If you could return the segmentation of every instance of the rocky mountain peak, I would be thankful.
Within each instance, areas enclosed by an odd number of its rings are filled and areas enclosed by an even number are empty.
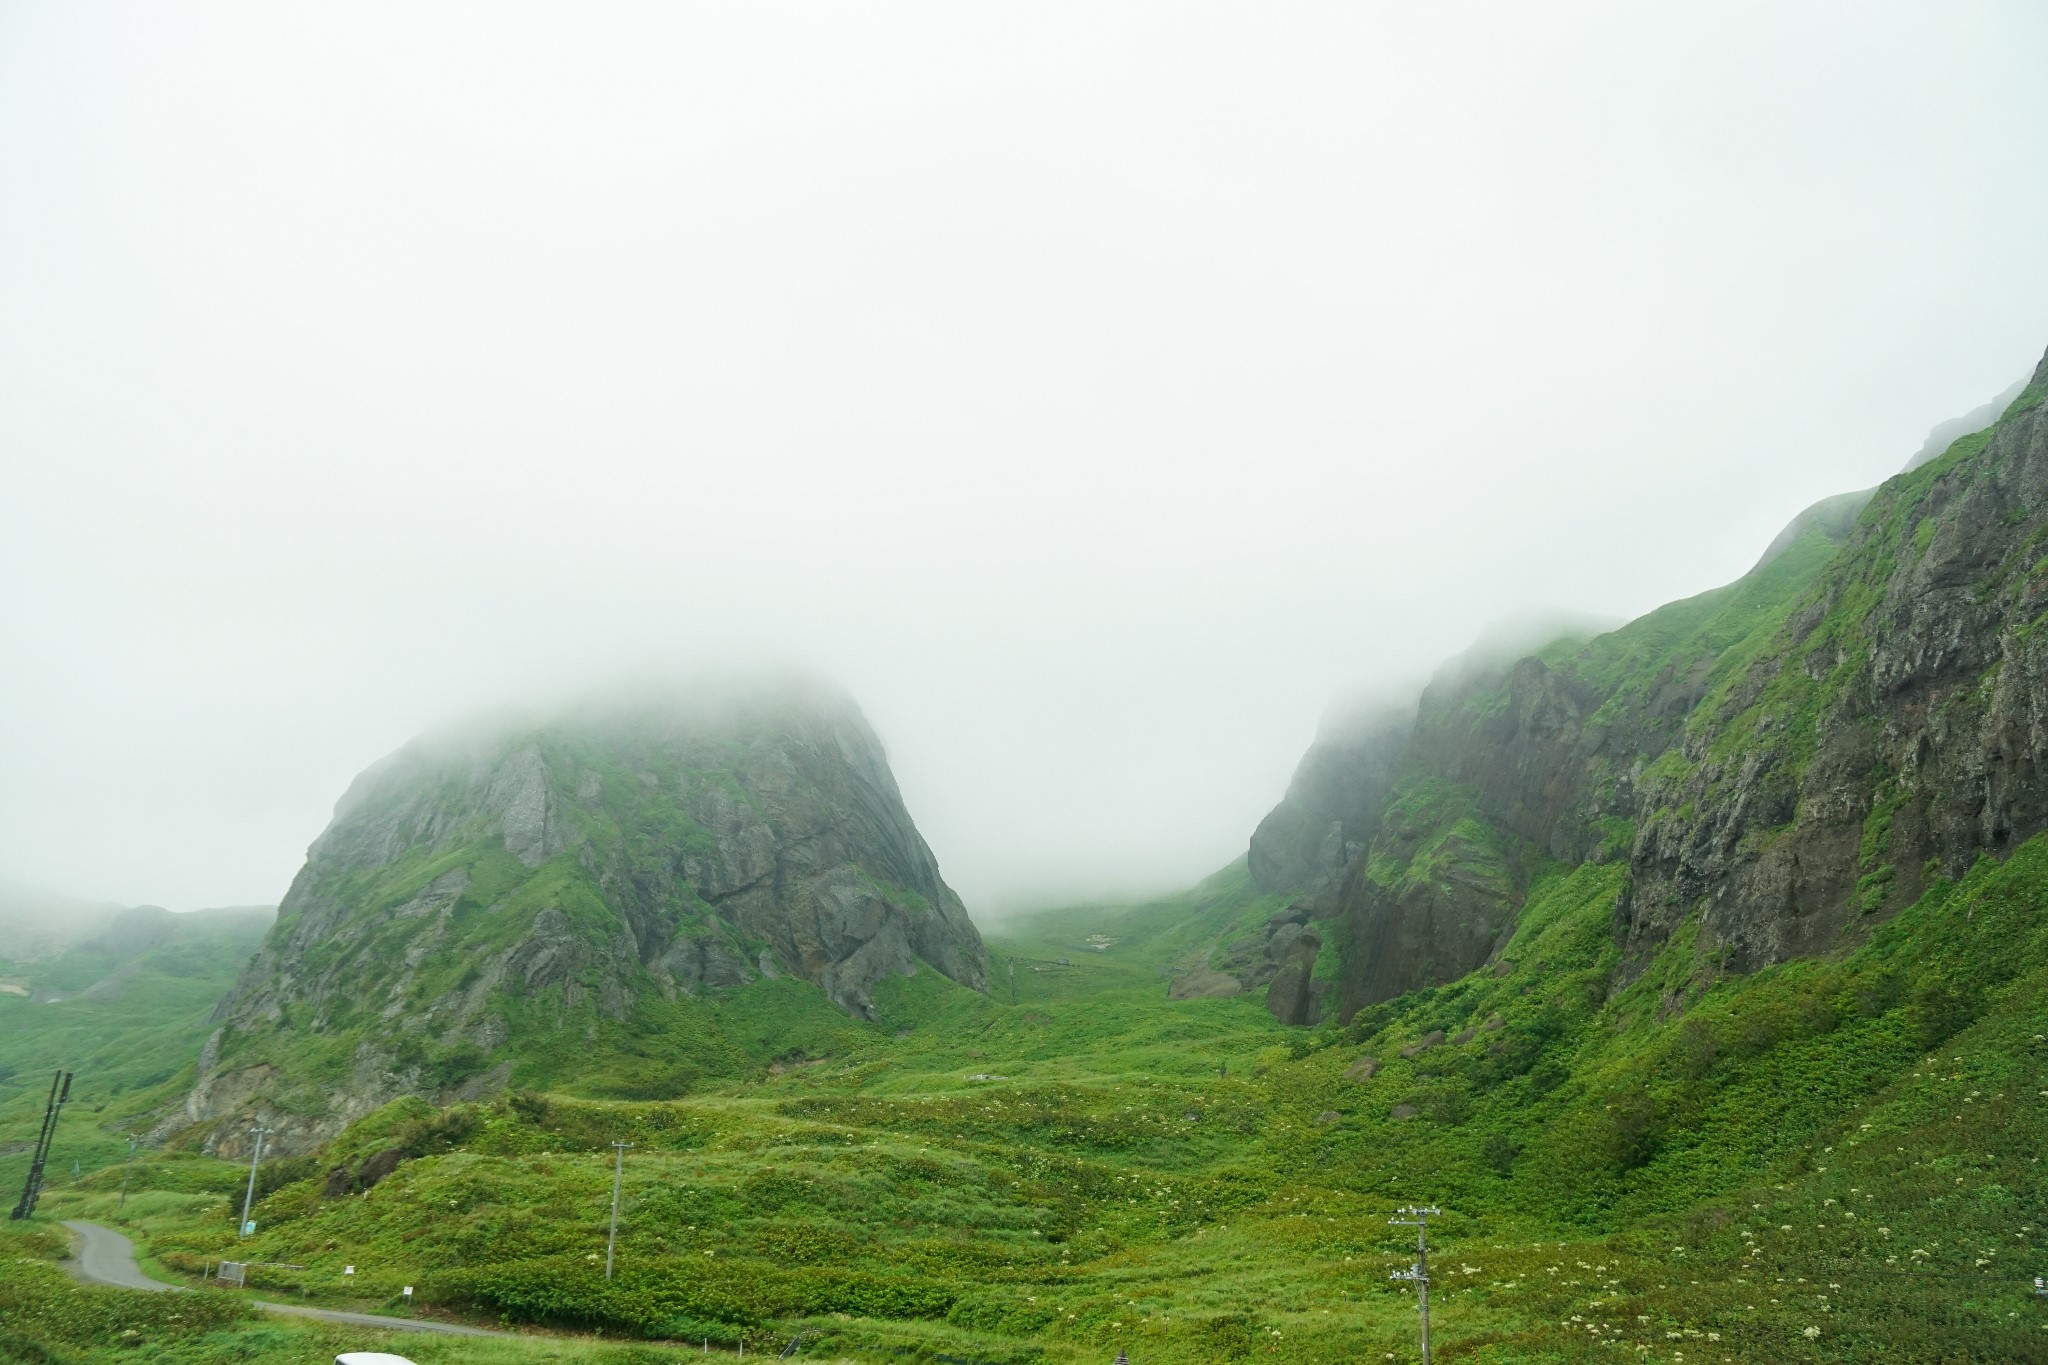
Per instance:
[[[588,1047],[668,1056],[677,1040],[644,1036],[664,1021],[712,1030],[715,1021],[675,1009],[763,979],[798,978],[853,1017],[871,1017],[878,984],[928,967],[976,990],[987,987],[981,940],[904,807],[881,744],[850,697],[815,681],[777,679],[611,697],[537,721],[495,721],[417,740],[369,768],[351,784],[281,905],[275,929],[227,999],[178,1123],[262,1115],[303,1143],[400,1094],[476,1094],[529,1074],[568,1037]],[[650,1059],[645,1089],[659,1091],[663,1065]],[[324,1093],[314,1077],[346,1078]]]

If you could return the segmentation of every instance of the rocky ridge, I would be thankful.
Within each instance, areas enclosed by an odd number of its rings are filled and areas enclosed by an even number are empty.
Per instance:
[[[1566,639],[1510,659],[1440,673],[1400,742],[1319,781],[1325,790],[1384,790],[1377,810],[1345,812],[1342,877],[1302,898],[1341,944],[1336,986],[1342,1013],[1472,972],[1500,953],[1533,877],[1556,865],[1625,860],[1629,870],[1614,915],[1624,985],[1676,942],[1694,955],[1699,973],[1738,972],[1832,948],[1912,902],[1936,876],[1956,877],[1980,857],[1999,856],[2048,824],[2048,661],[2037,626],[2048,605],[2048,359],[1988,427],[1976,413],[1956,425],[1975,428],[1876,490],[1829,499],[1800,515],[1744,579],[1585,641]],[[1253,839],[1255,866],[1299,877],[1311,860],[1275,856],[1310,805],[1291,794]]]

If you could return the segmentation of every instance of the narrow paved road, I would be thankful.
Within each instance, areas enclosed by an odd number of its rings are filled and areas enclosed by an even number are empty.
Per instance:
[[[154,1281],[144,1275],[136,1263],[132,1244],[126,1236],[102,1225],[80,1220],[66,1220],[64,1225],[81,1238],[78,1256],[66,1266],[76,1277],[89,1282],[154,1292],[180,1291],[182,1287]],[[461,1325],[253,1300],[254,1306],[272,1312],[358,1326],[469,1336],[498,1336],[510,1334]]]
[[[68,1219],[64,1225],[82,1238],[77,1257],[67,1267],[76,1277],[89,1282],[154,1292],[169,1291],[178,1287],[154,1281],[143,1275],[135,1261],[132,1243],[126,1236],[97,1224]]]

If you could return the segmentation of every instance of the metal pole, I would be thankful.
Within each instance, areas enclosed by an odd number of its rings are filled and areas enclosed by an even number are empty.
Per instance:
[[[615,1140],[611,1145],[616,1149],[614,1188],[612,1198],[610,1228],[607,1245],[605,1277],[608,1282],[613,1278],[614,1257],[624,1151],[635,1144]]]
[[[1417,1281],[1422,1361],[1422,1365],[1431,1365],[1432,1356],[1430,1337],[1426,1236],[1426,1223],[1418,1220],[1418,1277]]]
[[[245,1238],[248,1234],[249,1216],[253,1206],[253,1195],[264,1136],[273,1130],[260,1125],[251,1130],[253,1136],[252,1159],[242,1216],[237,1235]]]
[[[74,1074],[66,1071],[61,1073],[61,1085],[57,1086],[54,1102],[46,1116],[47,1124],[32,1164],[29,1186],[24,1195],[24,1207],[19,1216],[25,1218],[33,1215],[45,1180],[47,1160],[61,1121],[61,1112],[67,1101]]]
[[[27,1219],[33,1213],[41,1168],[46,1152],[47,1144],[54,1122],[59,1088],[63,1073],[61,1069],[54,1074],[44,1116],[32,1153],[32,1158],[21,1197],[11,1216],[15,1220]]]
[[[1397,1212],[1409,1216],[1389,1219],[1391,1225],[1415,1226],[1418,1231],[1418,1258],[1414,1267],[1407,1272],[1395,1272],[1391,1278],[1414,1282],[1417,1287],[1423,1365],[1432,1365],[1427,1287],[1429,1278],[1427,1272],[1426,1228],[1428,1217],[1441,1215],[1441,1210],[1435,1206],[1404,1206]]]

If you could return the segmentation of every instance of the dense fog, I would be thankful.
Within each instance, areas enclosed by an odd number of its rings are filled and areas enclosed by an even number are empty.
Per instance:
[[[1934,427],[2003,391],[2048,345],[2048,180],[2032,172],[2048,117],[2048,12],[2035,5],[1310,7],[1146,5],[593,7],[48,4],[0,8],[0,638],[0,873],[85,898],[185,906],[275,901],[354,773],[422,730],[654,674],[786,664],[830,675],[861,700],[943,870],[974,911],[1183,885],[1239,855],[1335,697],[1399,694],[1484,631],[1576,611],[1615,620],[1737,577],[1800,508],[1896,473]]]

